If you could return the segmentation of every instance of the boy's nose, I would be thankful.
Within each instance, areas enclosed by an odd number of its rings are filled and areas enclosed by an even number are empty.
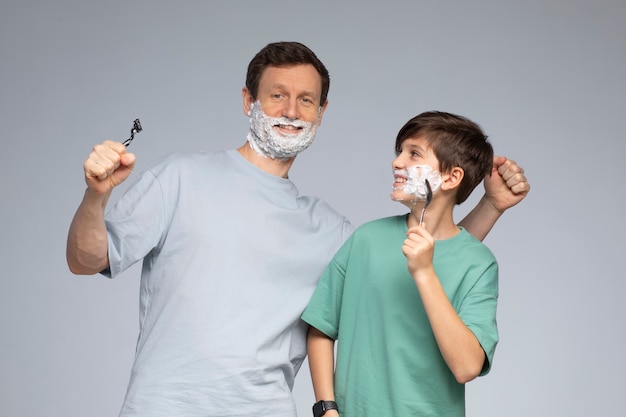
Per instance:
[[[405,167],[405,165],[402,161],[401,157],[399,156],[397,156],[392,162],[392,168],[401,169]]]

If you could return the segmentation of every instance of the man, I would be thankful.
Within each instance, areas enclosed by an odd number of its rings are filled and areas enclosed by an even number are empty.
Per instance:
[[[245,144],[236,150],[169,155],[143,173],[105,217],[105,209],[112,190],[129,176],[136,159],[122,144],[108,141],[96,146],[84,165],[87,190],[71,224],[68,238],[67,259],[71,271],[78,274],[102,273],[113,278],[139,260],[143,262],[140,309],[141,329],[130,381],[121,416],[292,416],[296,413],[291,391],[296,374],[306,354],[306,325],[298,319],[327,263],[353,230],[349,222],[320,199],[300,196],[287,174],[297,155],[311,143],[326,109],[329,84],[328,71],[309,48],[293,41],[269,44],[251,60],[242,94],[244,113],[250,117],[250,131]],[[513,162],[502,159],[499,173],[486,184],[488,193],[467,220],[467,228],[482,239],[505,209],[520,201],[529,189],[522,170]]]

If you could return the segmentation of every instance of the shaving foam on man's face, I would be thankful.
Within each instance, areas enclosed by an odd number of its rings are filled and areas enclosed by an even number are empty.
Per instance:
[[[425,201],[427,194],[425,180],[428,180],[433,194],[440,188],[442,181],[441,175],[438,171],[434,171],[430,165],[416,165],[402,170],[394,169],[395,184],[403,184],[401,185],[394,185],[393,192],[401,189],[405,195],[409,196],[418,201]],[[399,201],[398,197],[394,199]]]
[[[319,117],[321,109],[318,112],[318,119],[314,122],[305,122],[297,119],[293,119],[285,117],[275,118],[267,116],[263,111],[260,102],[258,101],[252,104],[249,112],[250,122],[250,131],[247,136],[248,141],[252,149],[262,156],[277,159],[285,160],[294,157],[299,153],[306,149],[313,142],[319,122]],[[294,134],[283,134],[279,128],[286,129],[292,129]]]

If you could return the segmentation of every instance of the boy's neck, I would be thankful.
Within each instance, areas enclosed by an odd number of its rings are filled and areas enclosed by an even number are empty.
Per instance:
[[[432,235],[435,240],[443,240],[451,238],[458,234],[461,230],[454,222],[452,214],[452,208],[441,211],[433,210],[429,210],[432,206],[426,210],[426,214],[424,218],[424,224],[428,232]],[[415,208],[408,214],[407,223],[408,228],[418,226],[421,213],[421,208]]]

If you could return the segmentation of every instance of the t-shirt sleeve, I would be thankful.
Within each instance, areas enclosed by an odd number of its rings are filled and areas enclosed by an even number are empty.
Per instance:
[[[306,322],[331,338],[336,339],[338,335],[340,316],[345,278],[346,267],[349,256],[352,240],[350,237],[335,255],[323,273],[310,301],[302,315],[302,320]]]
[[[468,327],[474,334],[478,340],[486,354],[486,361],[480,375],[486,375],[490,370],[498,340],[498,333],[497,328],[496,315],[498,296],[498,266],[495,259],[487,265],[483,272],[478,278],[472,288],[464,299],[459,311],[459,316]]]
[[[159,243],[162,239],[165,221],[163,198],[161,187],[159,181],[151,171],[145,171],[126,191],[117,203],[105,214],[105,220],[108,236],[108,246],[109,268],[101,273],[104,275],[114,277],[148,255]]]

